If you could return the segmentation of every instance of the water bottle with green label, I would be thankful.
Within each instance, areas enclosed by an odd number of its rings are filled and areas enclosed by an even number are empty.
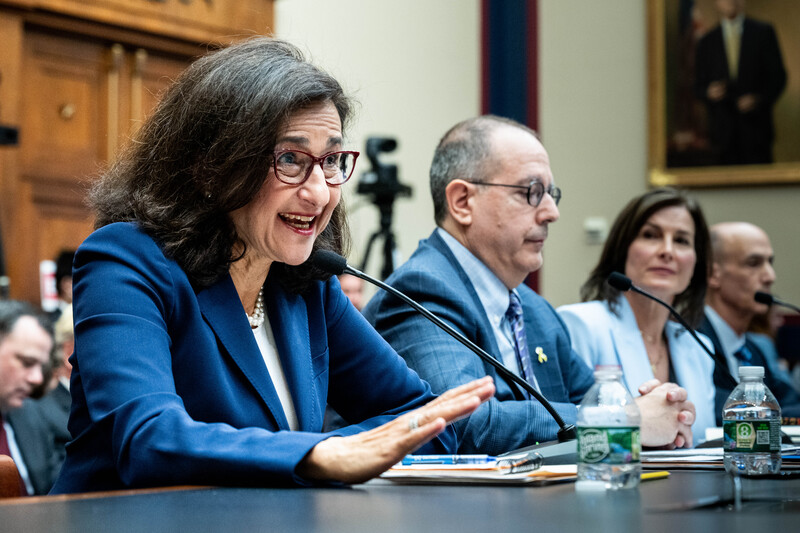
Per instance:
[[[641,471],[640,412],[630,393],[621,382],[622,373],[619,366],[597,366],[594,373],[595,383],[585,395],[578,409],[577,419],[578,449],[578,473],[576,489],[581,490],[632,488],[638,486]]]
[[[740,366],[739,371],[740,382],[730,394],[723,407],[724,459],[725,469],[731,474],[761,475],[779,472],[781,464],[781,412],[780,407],[773,394],[763,382],[764,368],[759,366]]]

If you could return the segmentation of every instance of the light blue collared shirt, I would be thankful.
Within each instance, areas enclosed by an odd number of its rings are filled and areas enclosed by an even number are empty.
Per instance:
[[[30,476],[18,445],[13,428],[7,421],[4,420],[0,422],[4,425],[6,431],[6,435],[11,456],[16,465],[19,474],[26,488],[28,495],[34,495],[35,493],[34,488],[30,479]]]
[[[733,329],[719,315],[714,309],[706,304],[705,309],[706,314],[711,325],[716,333],[732,375],[738,383],[739,379],[739,361],[734,354],[745,345],[745,335],[737,335]]]
[[[436,228],[437,233],[444,241],[466,273],[477,293],[486,314],[492,326],[500,353],[500,361],[510,370],[516,374],[521,376],[514,345],[514,339],[510,321],[505,317],[510,301],[509,290],[499,278],[479,259],[475,256],[455,238],[442,228]],[[531,377],[532,381],[531,385],[540,391],[535,375]],[[512,290],[519,296],[516,289]]]

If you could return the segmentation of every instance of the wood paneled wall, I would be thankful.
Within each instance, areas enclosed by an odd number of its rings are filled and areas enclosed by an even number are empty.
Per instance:
[[[19,128],[18,146],[0,146],[0,223],[11,297],[39,303],[39,261],[55,258],[61,249],[75,249],[92,230],[92,218],[84,202],[86,190],[157,102],[160,92],[195,58],[210,50],[248,36],[270,33],[272,24],[272,0],[19,0],[0,0],[0,124]]]

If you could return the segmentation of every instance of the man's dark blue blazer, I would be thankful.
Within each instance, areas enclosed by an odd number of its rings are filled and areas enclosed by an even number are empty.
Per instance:
[[[467,453],[502,453],[521,447],[556,438],[557,424],[536,400],[519,400],[509,384],[497,376],[495,369],[397,298],[387,293],[377,293],[365,308],[365,316],[419,375],[431,384],[434,392],[440,392],[486,375],[494,377],[497,390],[494,398],[482,405],[467,419],[455,424],[461,440],[459,451]],[[422,304],[490,354],[499,354],[494,332],[476,292],[468,277],[443,239],[435,231],[427,240],[423,240],[411,258],[388,278],[387,282]],[[592,371],[572,349],[569,335],[563,322],[551,306],[527,286],[521,285],[517,288],[522,301],[529,351],[534,359],[534,373],[544,395],[567,423],[575,423],[577,410],[576,406],[593,382]],[[546,362],[538,363],[537,347],[548,357]]]
[[[770,361],[748,332],[745,336],[745,345],[753,355],[754,359],[752,363],[758,366],[763,366],[765,370],[764,383],[773,393],[781,406],[783,416],[800,416],[800,395],[794,388],[787,376],[783,375],[776,361]],[[702,323],[696,330],[706,335],[712,342],[715,350],[715,357],[714,382],[716,390],[715,399],[715,410],[718,425],[722,425],[722,410],[726,400],[732,391],[731,381],[725,377],[731,375],[731,371],[724,354],[720,340],[714,328],[705,314]]]
[[[196,290],[176,262],[166,257],[156,242],[132,223],[117,223],[97,230],[81,245],[75,257],[74,278],[75,348],[71,386],[73,400],[69,428],[74,440],[67,446],[67,457],[53,493],[183,484],[246,485],[306,484],[295,472],[296,466],[314,446],[331,435],[320,433],[327,402],[351,424],[331,434],[347,435],[372,428],[434,398],[430,390],[350,304],[334,277],[300,294],[288,293],[271,274],[265,285],[265,306],[301,428],[291,432],[277,395],[229,274],[208,288]],[[456,449],[455,432],[449,428],[423,449],[422,453],[451,453]]]

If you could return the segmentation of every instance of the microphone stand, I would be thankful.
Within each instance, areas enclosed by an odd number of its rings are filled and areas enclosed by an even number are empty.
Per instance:
[[[790,309],[796,312],[800,313],[800,308],[794,305],[776,298],[772,294],[761,291],[757,291],[755,294],[755,301],[770,306],[774,304]]]
[[[343,272],[358,277],[376,285],[386,291],[399,298],[446,332],[452,337],[478,355],[482,360],[495,368],[500,376],[509,381],[516,383],[533,396],[548,412],[559,426],[557,437],[560,443],[576,440],[576,430],[574,425],[565,423],[562,417],[542,395],[524,379],[510,371],[502,364],[445,322],[415,301],[393,287],[358,270],[345,263]]]
[[[642,290],[634,285],[630,285],[632,291],[645,296],[659,303],[669,309],[671,314],[694,338],[707,354],[713,358],[714,354],[702,341],[697,334],[674,308],[662,300],[657,297]]]
[[[635,286],[629,278],[617,272],[613,272],[607,279],[607,283],[612,287],[623,292],[630,290],[646,297],[658,303],[668,309],[670,313],[691,335],[702,348],[715,362],[715,364],[722,364],[717,355],[708,348],[702,341],[694,330],[676,310],[670,305],[659,298]],[[738,384],[729,372],[725,372],[723,379],[728,382],[728,385],[734,388]],[[726,362],[723,368],[728,368]]]

